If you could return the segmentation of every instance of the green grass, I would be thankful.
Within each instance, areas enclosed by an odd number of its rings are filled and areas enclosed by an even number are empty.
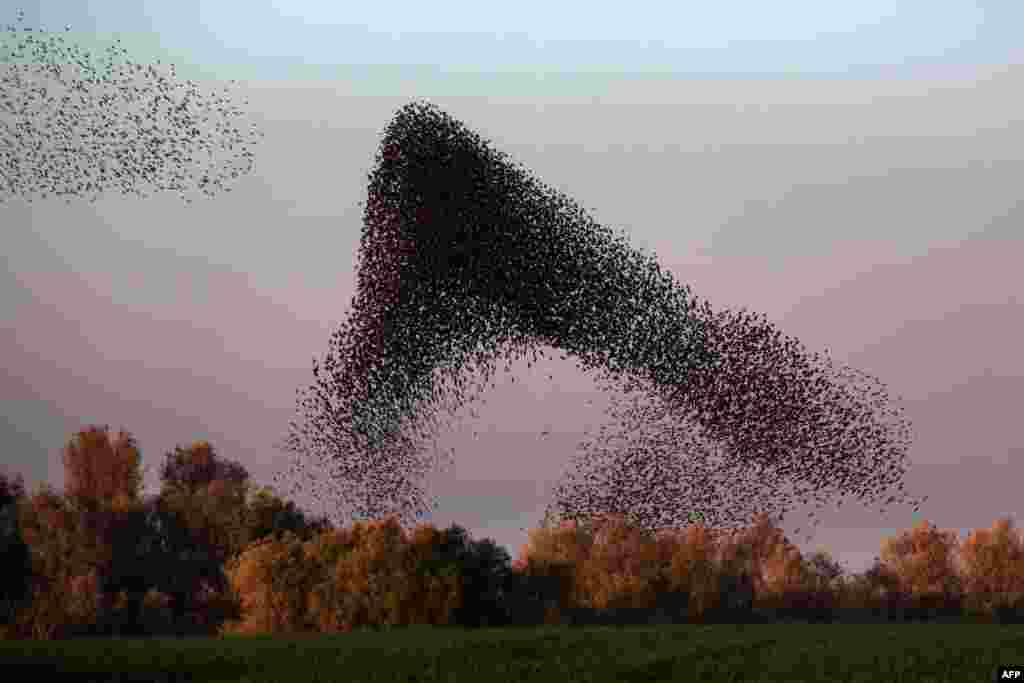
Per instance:
[[[359,682],[510,681],[594,682],[715,681],[841,682],[882,681],[888,683],[967,682],[992,680],[996,667],[1024,663],[1024,627],[969,624],[817,625],[795,624],[777,625],[680,625],[649,627],[490,629],[475,631],[421,627],[385,631],[297,637],[269,636],[231,637],[225,639],[81,640],[46,642],[0,641],[0,666],[8,680],[31,681],[45,672],[47,681],[215,681],[303,683],[317,681]]]

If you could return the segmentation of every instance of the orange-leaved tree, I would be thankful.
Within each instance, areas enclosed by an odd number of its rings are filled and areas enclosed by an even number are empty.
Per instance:
[[[576,589],[579,600],[584,606],[604,608],[634,607],[639,608],[654,607],[659,593],[664,590],[665,572],[659,557],[659,547],[655,537],[623,516],[607,518],[599,527],[589,543],[588,552],[582,554],[577,569]]]
[[[19,502],[17,511],[20,531],[30,551],[31,573],[30,597],[17,613],[10,634],[15,637],[41,639],[60,638],[72,626],[90,623],[99,611],[96,567],[102,562],[104,553],[96,545],[95,536],[83,529],[82,519],[75,507],[48,485],[41,484],[32,495]]]
[[[394,516],[379,521],[356,521],[351,528],[325,531],[302,544],[290,531],[283,538],[267,537],[251,545],[237,558],[229,562],[227,573],[243,605],[244,620],[225,625],[224,632],[319,630],[323,632],[350,630],[359,626],[391,626],[403,624],[445,624],[462,599],[459,575],[451,566],[441,566],[431,561],[445,542],[445,533],[423,524],[407,536]]]
[[[970,532],[960,547],[960,562],[967,602],[972,609],[989,612],[999,607],[1016,606],[1024,601],[1024,540],[1009,517],[997,520],[990,529],[978,529]]]
[[[728,574],[749,575],[754,595],[777,593],[782,590],[793,587],[794,582],[799,582],[799,552],[794,553],[795,547],[786,537],[783,530],[766,514],[762,513],[754,518],[751,524],[730,534],[724,535],[719,545],[720,552],[719,559],[722,569]]]
[[[921,520],[911,529],[883,541],[881,551],[881,561],[892,571],[899,582],[900,589],[919,602],[931,604],[944,604],[957,600],[961,592],[961,582],[956,563],[959,541],[956,531],[941,531],[925,520]]]
[[[143,478],[140,468],[141,454],[136,441],[131,434],[123,430],[114,435],[110,433],[109,427],[92,425],[76,433],[64,448],[63,457],[65,480],[65,494],[72,500],[83,498],[111,504],[137,500],[140,496]]]
[[[539,593],[533,597],[542,605],[545,622],[556,623],[561,620],[561,610],[572,607],[589,606],[587,579],[580,574],[580,570],[589,558],[594,541],[595,530],[600,525],[594,520],[580,521],[568,519],[559,519],[548,513],[541,525],[528,531],[528,541],[520,547],[518,556],[512,564],[512,569],[520,574],[533,588],[527,589],[531,593]]]
[[[65,482],[65,496],[79,517],[82,527],[89,536],[88,544],[97,552],[92,573],[98,600],[98,614],[105,618],[122,605],[126,608],[127,620],[137,624],[148,588],[144,578],[135,566],[140,558],[134,557],[136,549],[146,532],[145,505],[141,498],[143,480],[140,449],[134,437],[124,429],[113,435],[109,427],[93,425],[77,432],[66,444],[63,451]]]
[[[687,526],[684,530],[665,531],[659,534],[659,554],[663,563],[667,563],[668,590],[675,593],[685,593],[688,598],[687,608],[690,618],[699,618],[705,611],[718,605],[717,564],[719,537],[701,521]]]

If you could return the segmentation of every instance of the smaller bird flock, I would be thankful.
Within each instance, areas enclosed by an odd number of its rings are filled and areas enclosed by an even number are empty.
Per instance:
[[[780,518],[798,502],[823,502],[826,493],[888,503],[907,500],[902,482],[910,429],[882,389],[865,388],[862,375],[834,368],[827,356],[812,353],[760,317],[744,312],[715,311],[623,238],[593,221],[577,204],[545,186],[431,104],[415,102],[401,108],[385,132],[369,182],[359,254],[356,291],[348,316],[333,335],[324,363],[313,360],[314,383],[298,398],[298,416],[281,446],[300,457],[292,472],[316,462],[332,469],[333,506],[367,518],[395,514],[409,521],[429,510],[421,481],[429,470],[443,416],[479,399],[501,363],[524,357],[532,364],[553,348],[574,359],[584,372],[594,372],[616,400],[608,411],[622,426],[584,443],[575,472],[557,490],[551,508],[563,517],[583,520],[610,513],[626,514],[647,528],[683,527],[697,517],[716,527],[744,525],[759,511]]]
[[[149,191],[177,191],[187,204],[194,200],[185,193],[198,190],[208,197],[230,190],[229,179],[237,180],[254,169],[252,146],[263,134],[252,125],[246,134],[232,123],[243,114],[226,96],[203,95],[192,81],[178,82],[172,63],[168,77],[156,67],[117,61],[127,51],[114,44],[102,60],[75,45],[66,45],[63,35],[35,36],[46,32],[25,28],[9,53],[0,53],[0,204],[17,197],[31,203],[36,198],[88,198],[93,202],[108,190],[148,197]],[[6,25],[6,32],[12,40],[19,37],[18,26]],[[225,164],[215,157],[215,151],[233,153]],[[17,23],[25,18],[20,10]]]

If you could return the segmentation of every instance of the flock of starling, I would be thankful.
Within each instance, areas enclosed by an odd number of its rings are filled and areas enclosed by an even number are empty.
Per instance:
[[[883,390],[863,388],[864,375],[836,371],[831,363],[747,312],[714,311],[622,237],[593,221],[578,205],[544,185],[429,103],[403,106],[386,130],[370,177],[360,245],[356,292],[348,316],[333,335],[324,362],[313,361],[314,382],[297,401],[302,420],[292,422],[282,448],[300,456],[299,467],[317,461],[335,469],[328,479],[312,477],[313,485],[336,484],[331,505],[371,519],[395,513],[407,522],[429,511],[422,480],[435,467],[442,418],[479,399],[503,359],[507,371],[514,357],[532,356],[531,365],[551,347],[574,359],[583,371],[595,371],[613,399],[608,423],[593,440],[581,442],[575,471],[557,488],[549,512],[580,521],[608,513],[625,514],[647,529],[683,526],[698,517],[710,526],[741,526],[763,511],[780,518],[796,501],[824,503],[827,495],[890,503],[906,500],[902,481],[910,430]],[[210,197],[229,188],[213,166],[214,146],[227,151],[247,142],[229,120],[241,115],[224,97],[207,102],[190,80],[187,88],[151,66],[113,64],[119,49],[113,46],[102,70],[86,51],[65,47],[60,36],[38,41],[26,28],[27,39],[10,56],[22,60],[29,49],[42,79],[27,78],[25,65],[1,60],[0,122],[0,202],[11,197],[96,197],[112,188],[141,196],[140,184],[183,192],[194,186]],[[253,169],[252,151],[243,150],[241,169],[229,165],[227,173],[236,179]],[[51,88],[55,81],[66,89],[59,102]],[[207,126],[214,110],[228,122]],[[75,65],[80,76],[65,79]]]
[[[583,443],[576,471],[557,489],[550,509],[565,518],[590,519],[605,513],[626,514],[646,528],[682,527],[698,516],[710,526],[743,526],[761,511],[779,518],[797,502],[823,501],[826,493],[888,503],[906,499],[902,482],[910,429],[882,389],[869,387],[852,370],[836,371],[826,356],[808,353],[796,339],[784,337],[764,319],[744,312],[714,311],[622,237],[595,223],[577,204],[545,186],[428,102],[403,106],[384,133],[369,181],[358,260],[357,286],[348,316],[334,334],[324,362],[313,361],[315,380],[298,402],[301,420],[292,422],[283,449],[334,469],[335,496],[357,515],[374,518],[394,513],[409,521],[428,511],[421,483],[442,418],[480,397],[503,359],[507,371],[514,357],[540,357],[549,347],[575,358],[583,371],[596,371],[604,387],[618,398],[608,410],[621,429]]]
[[[248,138],[231,121],[243,114],[225,97],[203,95],[192,81],[178,83],[172,63],[168,77],[155,66],[115,61],[127,51],[111,45],[104,60],[75,45],[66,45],[63,36],[37,37],[32,29],[24,28],[8,54],[0,53],[3,80],[0,86],[0,204],[17,197],[29,202],[34,198],[89,198],[92,202],[111,189],[139,196],[148,196],[147,188],[156,191],[175,190],[190,204],[186,191],[197,189],[209,197],[232,188],[226,184],[228,177],[237,179],[253,170],[253,153],[245,147],[263,134],[250,127]],[[219,168],[216,151],[234,152],[234,157]],[[6,25],[6,31],[13,39],[19,36],[18,26]],[[30,57],[28,64],[15,62]],[[19,24],[25,13],[19,12]]]

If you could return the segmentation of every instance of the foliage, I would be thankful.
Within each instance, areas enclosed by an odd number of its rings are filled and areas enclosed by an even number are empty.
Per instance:
[[[266,537],[249,546],[239,557],[230,561],[226,572],[233,591],[238,595],[244,618],[224,624],[221,633],[282,632],[301,631],[307,625],[301,622],[306,613],[312,565],[292,533],[286,533],[283,538]]]
[[[120,498],[136,500],[140,494],[142,483],[142,474],[140,470],[141,453],[133,436],[122,429],[116,436],[111,436],[108,425],[101,427],[93,425],[77,432],[65,446],[63,456],[65,479],[65,493],[69,498],[102,501],[109,504]]]
[[[191,494],[207,487],[215,481],[227,482],[240,485],[248,481],[249,475],[245,468],[239,463],[227,460],[219,456],[212,445],[207,440],[197,440],[190,447],[176,446],[174,451],[165,454],[165,461],[161,467],[160,476],[164,491],[171,489],[181,489]],[[230,489],[233,493],[239,489]]]
[[[281,537],[287,532],[291,532],[304,540],[308,540],[322,532],[333,529],[331,523],[324,517],[311,519],[291,501],[285,502],[274,493],[272,487],[264,486],[252,490],[247,506],[248,543],[270,536]]]
[[[812,585],[818,588],[830,588],[845,575],[845,571],[841,564],[836,561],[827,550],[819,549],[805,559],[805,564],[807,575]]]
[[[18,613],[9,635],[21,638],[50,639],[62,636],[66,629],[76,624],[91,621],[97,614],[95,566],[101,561],[102,549],[96,547],[85,527],[85,520],[72,503],[43,484],[33,494],[18,503],[18,521],[25,541],[30,548],[32,571],[30,598]]]
[[[1018,619],[1024,602],[1024,540],[1007,517],[969,534],[961,546],[954,532],[942,532],[925,522],[883,542],[881,556],[866,572],[848,576],[826,551],[804,557],[767,514],[756,517],[748,527],[729,532],[709,529],[701,522],[652,534],[630,516],[608,515],[571,519],[548,517],[531,532],[515,563],[492,539],[474,540],[457,524],[441,531],[426,523],[406,532],[394,516],[336,529],[323,518],[313,519],[266,487],[251,487],[244,467],[222,460],[207,441],[169,453],[160,494],[145,499],[138,494],[138,447],[125,431],[112,440],[107,429],[92,428],[77,432],[64,450],[70,490],[60,495],[43,485],[29,497],[20,481],[0,476],[0,539],[6,546],[3,602],[8,608],[7,637],[46,639],[105,634],[323,632],[423,624],[467,627],[588,622],[615,614],[633,618],[670,607],[672,620],[748,620],[767,613],[771,618],[833,619],[867,609],[886,619],[960,614],[961,603],[996,620]]]
[[[238,559],[230,563],[229,576],[247,615],[245,620],[226,625],[225,633],[253,632],[257,631],[348,630],[363,626],[394,626],[412,624],[446,624],[461,600],[459,563],[469,561],[464,540],[455,529],[451,535],[423,525],[407,536],[394,517],[379,521],[361,522],[336,532],[328,531],[304,543],[288,531],[282,539],[266,538],[248,547]],[[486,565],[486,553],[476,553],[484,562],[478,564]]]
[[[491,539],[472,540],[463,527],[454,524],[442,532],[435,532],[429,527],[420,527],[416,532],[422,534],[438,533],[437,537],[426,538],[414,536],[414,547],[431,549],[429,558],[418,559],[415,570],[418,574],[425,573],[432,576],[456,575],[461,583],[462,603],[454,610],[451,619],[454,624],[469,627],[477,627],[500,622],[505,615],[503,586],[510,571],[510,558],[508,552]]]
[[[883,541],[881,559],[892,571],[898,581],[899,587],[905,594],[918,598],[941,599],[958,595],[961,589],[956,563],[956,556],[959,544],[956,531],[941,532],[924,520],[922,520],[911,529]]]
[[[1001,610],[1024,610],[1024,540],[1011,519],[1003,518],[996,521],[990,529],[978,529],[970,532],[960,548],[960,559],[969,609],[992,615]]]
[[[688,616],[696,619],[709,609],[717,606],[719,595],[715,559],[718,555],[716,535],[701,523],[697,523],[688,527],[685,531],[672,534],[663,533],[661,539],[662,556],[667,556],[669,563],[669,590],[682,593],[687,594]]]

